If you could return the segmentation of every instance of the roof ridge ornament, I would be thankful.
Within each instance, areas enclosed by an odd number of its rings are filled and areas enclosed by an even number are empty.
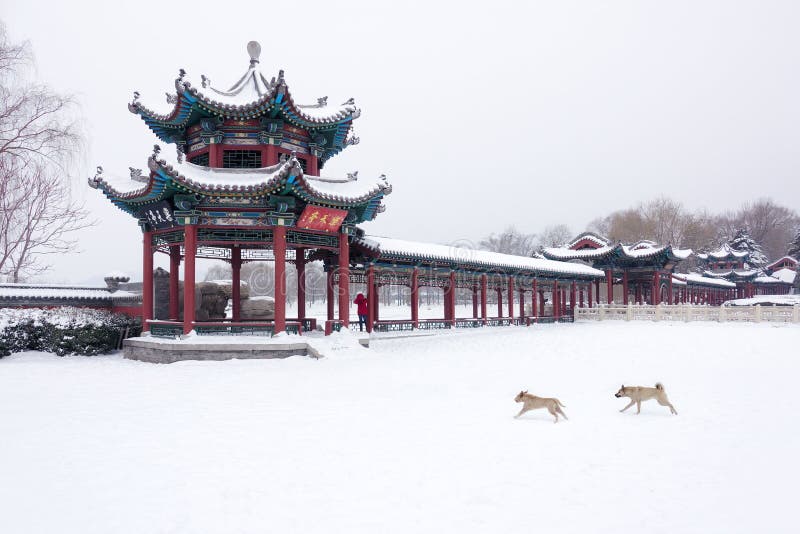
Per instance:
[[[250,41],[247,45],[247,50],[250,57],[250,65],[253,66],[257,63],[259,63],[259,61],[261,50],[261,45],[256,41]]]
[[[203,88],[207,88],[211,85],[211,81],[209,77],[208,77],[203,74],[201,74],[201,84]]]

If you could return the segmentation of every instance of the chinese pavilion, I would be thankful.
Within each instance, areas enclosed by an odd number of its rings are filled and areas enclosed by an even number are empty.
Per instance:
[[[615,298],[615,285],[622,290],[619,297],[624,305],[633,302],[637,304],[682,303],[712,304],[717,305],[734,296],[735,284],[727,280],[693,274],[680,274],[674,272],[677,265],[692,254],[691,249],[677,249],[670,245],[660,246],[656,243],[646,240],[630,245],[619,243],[614,244],[598,234],[587,232],[578,236],[563,247],[552,247],[544,250],[544,256],[555,260],[583,262],[605,272],[605,303],[613,303]],[[596,280],[595,287],[597,301],[601,302],[600,281]]]
[[[197,84],[182,68],[175,82],[175,93],[167,95],[167,108],[158,111],[141,103],[137,92],[128,110],[139,116],[162,142],[176,146],[174,153],[155,146],[144,171],[132,168],[127,176],[112,176],[101,169],[88,181],[120,209],[137,219],[143,233],[142,325],[154,335],[254,332],[301,332],[315,327],[315,318],[306,317],[304,272],[308,261],[322,260],[327,274],[327,332],[349,324],[351,282],[366,284],[370,309],[368,329],[443,328],[506,324],[528,324],[533,321],[568,320],[574,306],[592,305],[591,284],[604,273],[585,265],[368,236],[357,225],[373,220],[384,208],[381,200],[393,190],[384,175],[366,182],[353,173],[340,180],[319,176],[326,161],[359,140],[353,136],[353,121],[361,115],[352,98],[338,106],[328,105],[327,96],[308,106],[295,103],[282,72],[269,80],[259,70],[260,45],[249,42],[250,68],[229,90],[219,89],[204,75]],[[195,264],[197,257],[228,261],[232,268],[232,317],[220,320],[196,321]],[[274,320],[242,321],[240,306],[240,273],[243,262],[274,261],[275,291]],[[378,312],[377,288],[388,283],[410,287],[411,307],[408,321],[382,321]],[[169,255],[169,320],[153,320],[153,260],[155,252]],[[419,287],[442,287],[445,296],[442,320],[419,319]],[[286,317],[286,263],[294,264],[298,274],[298,317]],[[473,291],[473,317],[456,318],[455,295],[458,289]],[[488,317],[487,292],[497,293],[497,317]],[[183,264],[183,302],[179,301],[179,267]],[[545,317],[545,291],[550,297],[549,315]],[[333,312],[338,297],[338,316]]]
[[[728,281],[736,285],[736,298],[750,298],[756,295],[788,294],[794,281],[794,272],[791,266],[791,258],[785,257],[765,267],[765,273],[761,269],[751,268],[747,263],[750,255],[749,251],[739,251],[732,248],[726,243],[716,250],[708,253],[696,254],[704,267],[704,276]]]

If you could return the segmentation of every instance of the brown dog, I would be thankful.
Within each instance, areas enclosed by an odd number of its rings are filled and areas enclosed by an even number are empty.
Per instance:
[[[626,386],[622,385],[620,389],[615,395],[616,398],[627,397],[631,399],[630,403],[619,412],[623,412],[636,403],[637,407],[637,414],[640,414],[641,402],[652,399],[656,399],[659,404],[663,406],[668,406],[672,414],[677,415],[677,412],[668,399],[664,387],[661,383],[656,383],[655,387]]]
[[[515,402],[520,403],[522,401],[523,405],[520,411],[514,418],[518,418],[527,411],[540,408],[546,408],[555,418],[555,423],[557,423],[559,414],[568,420],[567,416],[560,408],[565,407],[557,398],[543,398],[530,394],[526,391],[521,391],[515,398]]]

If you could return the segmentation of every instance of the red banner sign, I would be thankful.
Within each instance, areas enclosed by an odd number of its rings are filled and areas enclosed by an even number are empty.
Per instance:
[[[307,205],[297,222],[297,227],[305,229],[325,231],[328,232],[334,232],[338,231],[347,215],[347,211],[310,205]]]

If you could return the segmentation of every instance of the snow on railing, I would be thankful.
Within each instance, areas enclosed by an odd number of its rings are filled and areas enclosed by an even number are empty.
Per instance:
[[[575,308],[575,321],[635,320],[672,321],[756,322],[769,322],[800,323],[800,305],[796,304],[792,306],[734,306],[676,305],[612,305],[589,308]]]

